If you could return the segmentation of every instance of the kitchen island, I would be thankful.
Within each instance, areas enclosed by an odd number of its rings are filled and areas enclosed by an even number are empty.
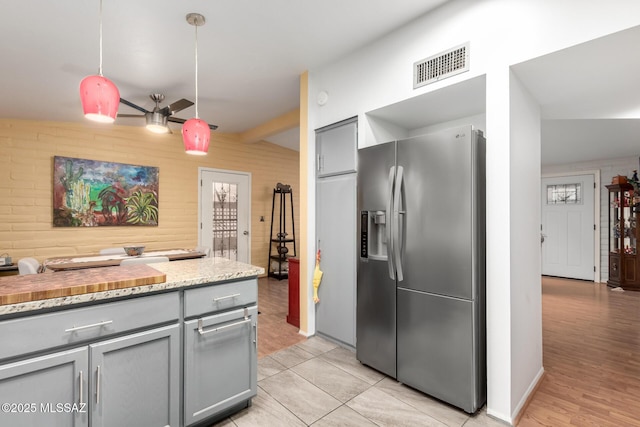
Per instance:
[[[0,394],[3,399],[0,414],[0,425],[25,426],[85,426],[90,425],[113,426],[131,425],[188,426],[208,423],[250,404],[257,391],[257,276],[265,272],[262,268],[226,260],[206,258],[140,266],[110,267],[33,275],[31,281],[35,290],[28,290],[29,276],[0,278]],[[15,297],[18,302],[1,304],[4,291],[5,303]],[[112,280],[105,277],[123,275]]]

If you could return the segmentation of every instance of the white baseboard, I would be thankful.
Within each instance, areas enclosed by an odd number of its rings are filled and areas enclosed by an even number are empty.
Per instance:
[[[500,413],[494,411],[488,408],[487,409],[487,415],[498,420],[503,422],[510,426],[514,424],[512,424],[512,419],[507,415]]]
[[[544,367],[541,367],[539,371],[529,386],[514,410],[512,414],[512,420],[516,420],[520,413],[524,408],[524,407],[531,396],[531,393],[535,391],[538,386],[540,381],[544,374]]]

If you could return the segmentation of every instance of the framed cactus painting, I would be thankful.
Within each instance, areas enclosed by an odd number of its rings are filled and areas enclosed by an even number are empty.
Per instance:
[[[133,226],[158,226],[158,212],[159,168],[153,167],[55,156],[53,170],[53,225],[57,227]]]

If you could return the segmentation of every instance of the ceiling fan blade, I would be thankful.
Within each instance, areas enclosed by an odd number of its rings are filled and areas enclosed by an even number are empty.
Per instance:
[[[148,113],[149,111],[141,107],[126,100],[122,98],[120,98],[120,102],[135,109],[144,113]]]
[[[194,103],[188,100],[183,98],[169,105],[168,108],[171,114],[175,114],[177,112],[187,108],[194,104]]]
[[[117,117],[130,118],[144,118],[145,116],[146,115],[122,114],[118,114]]]
[[[179,118],[173,117],[168,117],[168,119],[166,119],[170,122],[179,123],[184,124],[187,120]],[[212,130],[216,130],[218,127],[217,125],[209,124],[208,123],[208,127]]]
[[[172,118],[171,116],[166,119],[170,122],[177,123],[178,123],[182,124],[186,122],[186,120],[181,118],[173,117]]]

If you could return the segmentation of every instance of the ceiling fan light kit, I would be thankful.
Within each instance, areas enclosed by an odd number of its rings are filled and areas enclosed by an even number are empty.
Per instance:
[[[156,104],[152,111],[150,111],[125,99],[120,98],[120,103],[124,104],[139,111],[144,114],[118,114],[118,117],[145,118],[146,127],[149,131],[160,134],[171,133],[168,122],[184,124],[186,120],[171,116],[174,114],[193,105],[194,103],[183,98],[165,107],[161,108],[159,104],[166,98],[163,94],[155,93],[148,96]],[[210,125],[210,129],[217,129],[216,125]]]
[[[210,139],[210,129],[208,124],[199,118],[198,111],[198,50],[197,27],[205,24],[205,19],[203,15],[195,13],[191,13],[186,16],[187,23],[195,27],[195,107],[196,113],[195,117],[187,121],[183,124],[182,133],[184,146],[186,154],[207,155]]]
[[[169,128],[167,122],[167,116],[162,114],[159,112],[149,112],[145,113],[146,121],[146,129],[154,133],[162,134],[169,133]]]
[[[153,111],[145,111],[146,128],[150,131],[154,133],[163,134],[171,132],[168,126],[168,115],[163,113],[165,112],[159,108],[159,103],[163,101],[165,97],[161,94],[153,94],[149,96],[155,103],[156,101],[156,106]]]
[[[98,75],[92,75],[83,79],[80,84],[80,95],[85,117],[90,120],[103,123],[113,123],[116,118],[120,99],[120,95],[118,89],[115,84],[102,75],[102,0],[100,0],[99,48],[99,71]]]

